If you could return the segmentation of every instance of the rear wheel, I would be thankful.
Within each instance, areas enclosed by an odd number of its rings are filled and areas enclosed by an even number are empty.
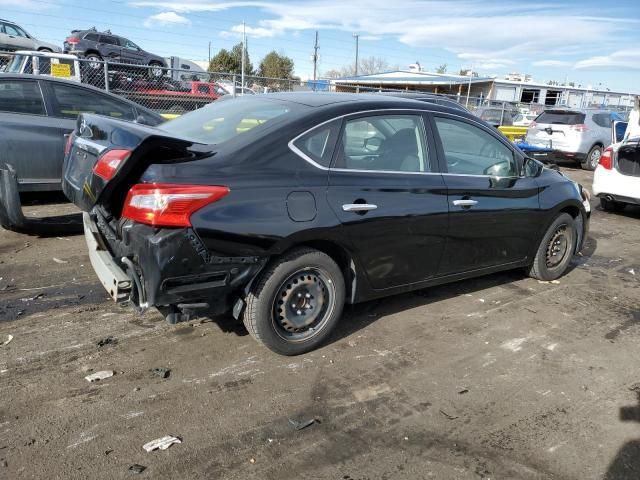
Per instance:
[[[603,151],[602,147],[595,145],[589,152],[581,164],[581,167],[586,170],[594,171],[597,166],[600,160]]]
[[[87,58],[89,67],[93,69],[93,70],[97,70],[101,67],[102,57],[99,55],[95,53],[91,53],[86,56],[86,57]]]
[[[246,298],[246,308],[243,315],[243,321],[250,334],[258,341],[274,352],[285,355],[297,355],[313,350],[323,343],[330,335],[340,318],[345,300],[345,287],[343,275],[337,264],[327,255],[316,250],[304,248],[295,250],[278,259],[262,272]]]
[[[619,212],[623,210],[626,206],[626,204],[617,201],[604,198],[600,198],[600,204],[602,209],[606,211],[615,212]]]
[[[149,76],[152,78],[157,78],[161,77],[164,73],[163,66],[158,62],[151,62],[149,65]]]
[[[550,226],[544,236],[540,244],[533,262],[528,271],[529,276],[536,279],[546,281],[554,280],[564,274],[573,256],[576,247],[577,235],[574,219],[568,213],[560,213]]]

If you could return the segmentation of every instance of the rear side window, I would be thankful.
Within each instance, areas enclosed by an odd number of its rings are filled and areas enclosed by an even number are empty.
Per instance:
[[[0,111],[6,112],[27,114],[40,115],[45,115],[45,108],[41,92],[37,81],[22,81],[2,80],[0,83]]]
[[[583,124],[585,120],[585,113],[566,111],[548,111],[543,113],[536,119],[536,123],[549,124],[572,125]]]
[[[610,113],[595,113],[597,114],[593,114],[593,120],[597,125],[601,127],[608,128],[612,125],[611,124],[612,117]]]
[[[318,164],[328,168],[330,164],[336,142],[339,134],[340,126],[340,121],[336,120],[316,128],[297,139],[293,144],[298,150]]]
[[[95,41],[97,42],[99,38],[98,34],[94,33],[87,33],[84,37],[85,40],[91,41]]]
[[[123,102],[118,101],[98,93],[73,86],[66,85],[58,83],[50,83],[54,99],[54,116],[75,119],[81,113],[92,113],[99,114],[123,120],[131,121],[135,119],[135,111],[133,107]]]
[[[100,42],[105,44],[118,45],[119,45],[119,42],[117,38],[112,36],[102,35],[100,37]]]

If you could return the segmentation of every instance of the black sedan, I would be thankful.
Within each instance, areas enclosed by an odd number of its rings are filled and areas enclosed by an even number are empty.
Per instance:
[[[156,306],[173,322],[201,309],[211,313],[232,312],[258,341],[277,353],[291,355],[309,351],[325,341],[340,319],[343,305],[508,269],[523,268],[534,278],[553,281],[565,272],[573,255],[581,248],[589,225],[588,193],[572,181],[526,156],[486,123],[458,109],[412,100],[376,95],[300,93],[244,97],[200,109],[155,129],[94,115],[81,115],[64,168],[63,190],[84,212],[85,232],[93,267],[114,301],[130,301],[139,309]]]
[[[72,81],[37,75],[1,74],[0,79],[0,168],[9,163],[16,172],[20,191],[60,190],[64,152],[65,138],[74,128],[79,114],[85,112],[97,113],[120,119],[152,125],[157,125],[165,121],[159,114],[125,99],[90,86]]]

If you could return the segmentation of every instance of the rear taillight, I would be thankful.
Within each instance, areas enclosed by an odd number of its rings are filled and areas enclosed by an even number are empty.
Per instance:
[[[72,148],[73,142],[75,137],[73,133],[71,133],[67,135],[64,148],[64,153],[65,157],[68,156]]]
[[[130,150],[120,149],[113,149],[106,152],[99,157],[93,169],[94,174],[107,181],[111,180],[122,163],[130,156],[131,152]]]
[[[153,226],[178,227],[191,227],[190,217],[193,213],[205,206],[221,199],[231,191],[225,186],[208,186],[164,184],[136,184],[129,190],[122,213],[122,217]]]
[[[602,154],[599,161],[599,165],[608,170],[612,170],[613,156],[613,151],[612,147],[608,147]]]
[[[587,125],[583,124],[574,124],[576,125],[571,125],[571,130],[579,132],[582,132],[588,130],[588,129]]]
[[[80,43],[80,38],[76,37],[68,37],[66,40],[66,42],[70,44],[75,45],[79,43]]]
[[[537,125],[535,121],[533,121],[529,126],[529,128],[534,129],[538,126]]]

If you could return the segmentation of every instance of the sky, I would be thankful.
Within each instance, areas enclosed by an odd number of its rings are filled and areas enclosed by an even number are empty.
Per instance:
[[[390,66],[404,68],[417,61],[429,72],[446,63],[449,73],[456,73],[463,68],[472,68],[481,75],[503,76],[509,72],[530,73],[535,81],[569,81],[594,88],[609,88],[613,91],[640,93],[640,0],[529,1],[475,0],[257,0],[220,1],[202,0],[0,0],[0,17],[17,22],[35,37],[61,45],[71,30],[95,26],[129,38],[145,49],[163,56],[173,55],[193,60],[208,60],[210,43],[212,56],[221,48],[230,48],[241,39],[243,21],[246,26],[248,50],[254,67],[272,49],[294,59],[296,74],[306,79],[313,74],[312,56],[315,32],[319,32],[319,74],[354,63],[355,55],[354,33],[359,35],[359,57],[382,57]]]

